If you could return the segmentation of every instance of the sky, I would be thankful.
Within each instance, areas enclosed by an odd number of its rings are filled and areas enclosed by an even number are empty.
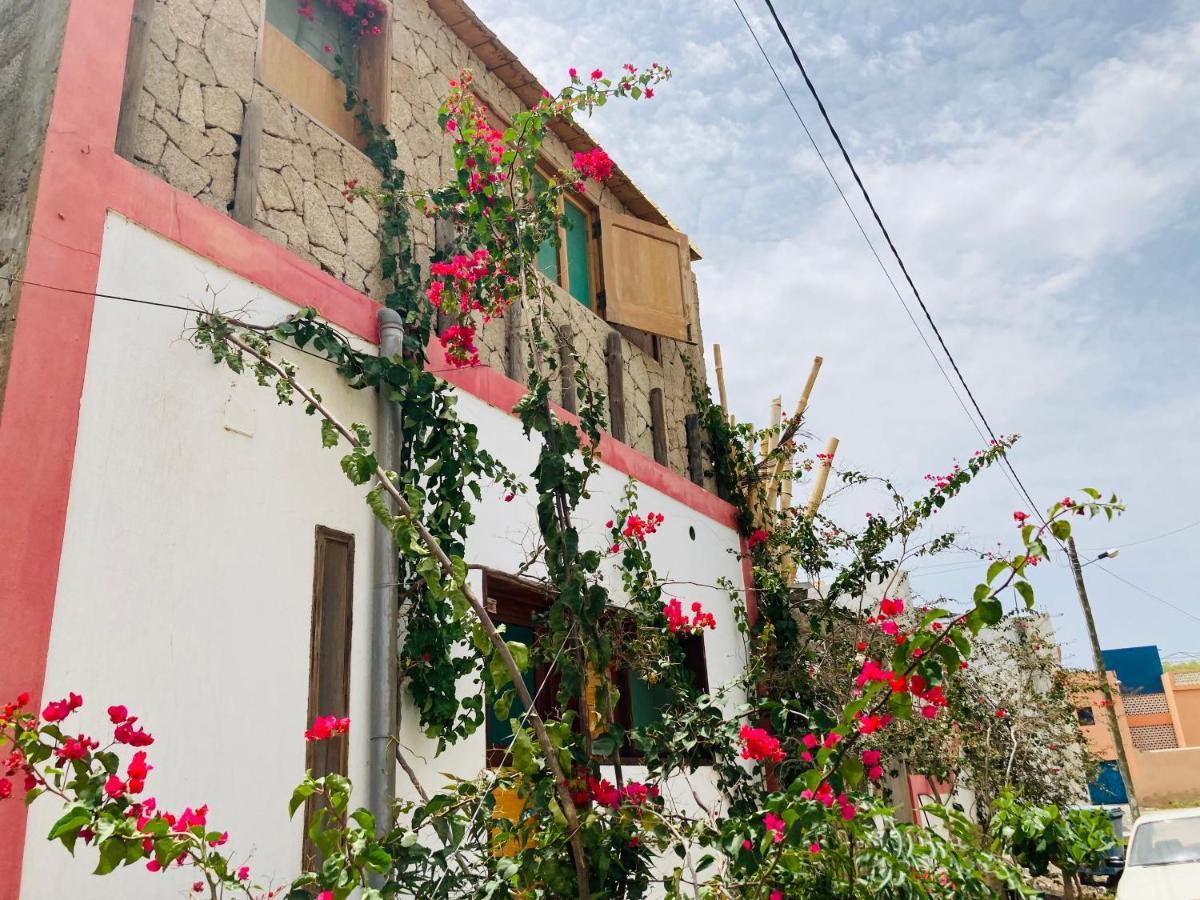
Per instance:
[[[1200,368],[1195,353],[1200,337],[1200,1],[1028,0],[1003,4],[978,0],[776,0],[777,9],[966,380],[996,433],[1022,435],[1010,458],[1022,480],[1042,508],[1086,485],[1121,496],[1129,510],[1116,522],[1074,520],[1085,561],[1108,547],[1124,547],[1118,558],[1088,566],[1085,574],[1103,647],[1157,644],[1164,656],[1200,655],[1200,611],[1191,564],[1200,548]],[[925,490],[924,475],[946,471],[984,444],[922,340],[937,346],[910,294],[902,292],[922,330],[909,320],[730,0],[471,0],[473,8],[552,90],[565,83],[567,69],[617,71],[622,63],[665,63],[675,75],[649,102],[610,104],[584,125],[705,255],[696,263],[705,343],[721,343],[732,410],[739,420],[766,424],[772,396],[793,407],[815,354],[826,360],[806,420],[817,453],[830,435],[840,438],[837,466],[888,476],[909,496]],[[1030,507],[998,470],[992,470],[940,516],[940,530],[957,530],[965,547],[1013,549],[1018,538],[1011,514]],[[739,0],[864,225],[871,219],[761,0]],[[1091,664],[1086,631],[1066,562],[1058,555],[1035,573],[1038,604],[1051,614],[1068,663]],[[912,567],[913,585],[927,599],[969,596],[982,571],[967,553],[953,553]],[[854,528],[878,505],[872,496],[843,495],[827,504],[830,515]],[[887,249],[872,222],[867,232],[883,258]],[[897,284],[904,285],[891,258],[884,259]]]

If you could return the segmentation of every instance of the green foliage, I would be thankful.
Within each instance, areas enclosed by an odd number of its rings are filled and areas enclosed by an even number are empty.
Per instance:
[[[1052,864],[1072,878],[1081,868],[1098,866],[1116,839],[1106,812],[1097,808],[1077,808],[1063,809],[1055,805],[1041,806],[1023,803],[1011,792],[1006,792],[996,800],[996,810],[990,825],[994,849],[1011,854],[1017,862],[1035,875],[1044,874]]]

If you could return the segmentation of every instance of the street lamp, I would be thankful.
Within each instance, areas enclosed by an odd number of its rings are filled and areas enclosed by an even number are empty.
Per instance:
[[[1119,548],[1111,548],[1100,553],[1097,557],[1082,564],[1081,568],[1085,567],[1101,560],[1108,559],[1113,559],[1117,557],[1120,551]]]
[[[1132,818],[1136,821],[1140,812],[1127,759],[1116,716],[1116,710],[1105,664],[1103,658],[1083,578],[1082,568],[1092,562],[1114,558],[1120,550],[1114,548],[1103,552],[1082,566],[1079,561],[1073,536],[1067,536],[1066,548],[1088,631],[1096,669],[1100,682],[1099,687],[1106,701],[1110,732],[1114,743],[1118,766],[1125,788]]]

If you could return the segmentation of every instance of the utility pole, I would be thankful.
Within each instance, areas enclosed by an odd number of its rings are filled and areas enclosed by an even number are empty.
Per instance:
[[[1117,757],[1118,767],[1128,798],[1131,818],[1136,821],[1139,811],[1127,758],[1116,716],[1116,709],[1106,667],[1104,663],[1094,621],[1083,578],[1082,572],[1073,537],[1069,536],[1066,543],[1066,548],[1073,572],[1081,606],[1084,613],[1094,658],[1095,665],[1100,681],[1100,688],[1107,704],[1109,725]]]

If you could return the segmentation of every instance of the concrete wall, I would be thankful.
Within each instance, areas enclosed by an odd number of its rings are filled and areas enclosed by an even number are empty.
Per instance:
[[[361,200],[347,204],[341,193],[348,178],[377,186],[378,174],[362,153],[254,78],[263,0],[158,0],[151,18],[151,39],[139,116],[137,162],[216,209],[231,210],[246,107],[252,100],[263,107],[263,133],[252,227],[350,285],[380,300],[382,294],[376,214]],[[451,81],[464,66],[476,72],[478,94],[506,118],[521,108],[518,99],[422,0],[393,0],[391,79],[387,123],[397,142],[398,162],[413,189],[429,189],[448,182],[453,173],[451,144],[437,126],[437,111]],[[693,357],[699,377],[705,377],[698,347],[663,337],[656,359],[645,336],[623,339],[624,383],[628,444],[651,454],[650,389],[663,388],[669,466],[686,473],[687,457],[684,417],[694,409],[683,357]],[[556,320],[573,324],[575,345],[600,385],[605,386],[605,343],[611,326],[556,287],[550,301]],[[477,341],[483,363],[505,370],[504,323],[499,320],[482,329]],[[419,259],[426,263],[434,247],[433,222],[416,216],[413,232]],[[553,133],[545,143],[546,160],[559,167],[568,165],[572,154]],[[628,212],[609,188],[588,184],[591,201],[619,212]],[[693,308],[694,338],[701,347],[698,308]]]
[[[0,276],[21,277],[32,215],[42,152],[54,90],[66,16],[67,0],[12,0],[2,6],[3,24],[0,28],[0,156]],[[0,278],[0,411],[2,408],[12,333],[21,287]]]
[[[1200,677],[1193,677],[1200,673],[1164,673],[1163,684],[1175,729],[1177,741],[1180,747],[1200,747]]]
[[[1200,746],[1170,750],[1134,751],[1130,754],[1130,766],[1139,803],[1143,809],[1171,805],[1200,803]]]
[[[188,318],[181,312],[100,299],[94,313],[45,683],[47,698],[81,689],[87,704],[71,727],[104,734],[108,703],[126,704],[156,737],[149,791],[169,811],[208,802],[211,824],[230,828],[230,843],[262,882],[294,876],[300,861],[300,824],[287,819],[286,802],[304,767],[315,525],[325,525],[356,535],[352,658],[350,772],[362,789],[367,750],[366,707],[372,521],[362,496],[340,473],[335,453],[321,449],[317,422],[297,408],[277,407],[272,392],[216,366],[181,338]],[[287,301],[110,213],[107,222],[97,291],[116,295],[201,300],[209,287],[221,289],[219,304],[265,321],[295,309]],[[184,895],[195,876],[181,869],[154,878],[137,869],[96,879],[94,851],[80,848],[74,860],[43,838],[57,815],[53,804],[39,801],[31,809],[24,855],[22,898],[72,897],[132,900]],[[710,586],[723,576],[741,584],[735,531],[644,485],[641,508],[664,513],[666,525],[651,541],[661,576]],[[468,540],[469,562],[512,572],[536,538],[536,512],[525,498],[506,505],[498,490],[485,494]],[[406,701],[400,737],[426,786],[437,788],[448,773],[470,778],[485,766],[482,733],[436,759]],[[531,470],[537,453],[511,415],[459,391],[459,413],[477,423],[484,444],[520,474]],[[686,587],[683,599],[699,600],[715,613],[719,628],[705,637],[710,681],[715,689],[743,668],[743,648],[727,596],[714,588]],[[346,420],[375,422],[375,396],[347,389],[326,362],[290,353],[302,374]],[[599,543],[627,477],[606,465],[576,518],[585,542]],[[604,576],[619,601],[621,580],[613,570]],[[696,779],[701,796],[714,794],[704,775]],[[682,804],[691,805],[690,791],[673,786]]]

